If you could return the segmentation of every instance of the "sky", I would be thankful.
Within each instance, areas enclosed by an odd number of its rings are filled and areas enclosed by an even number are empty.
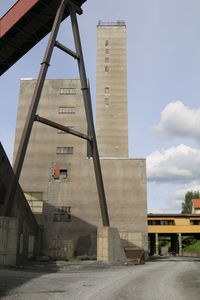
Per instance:
[[[78,17],[87,74],[90,81],[94,113],[95,111],[95,82],[96,60],[96,27],[98,20],[107,21],[125,20],[127,28],[128,110],[129,118],[129,158],[147,158],[147,190],[148,212],[155,213],[176,213],[180,212],[185,193],[190,190],[200,190],[200,67],[200,0],[88,0],[83,6],[83,15]],[[11,161],[13,149],[15,130],[20,78],[36,78],[37,76],[47,42],[47,37],[39,43],[4,74],[0,78],[1,105],[0,114],[0,139]],[[47,78],[78,78],[77,66],[71,58],[62,53],[55,48]],[[65,20],[62,24],[59,34],[58,40],[70,48],[74,49],[69,21]],[[0,0],[0,17],[17,1],[12,0]]]

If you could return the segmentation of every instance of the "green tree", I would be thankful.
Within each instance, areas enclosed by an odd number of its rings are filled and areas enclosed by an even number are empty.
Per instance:
[[[192,212],[192,199],[199,199],[200,197],[200,192],[198,191],[188,191],[185,195],[185,199],[183,203],[182,204],[182,214],[191,214]]]

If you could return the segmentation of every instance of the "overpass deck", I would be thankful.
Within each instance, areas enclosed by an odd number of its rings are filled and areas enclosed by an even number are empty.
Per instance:
[[[196,233],[200,233],[200,215],[198,214],[148,214],[148,233],[168,234],[173,233],[192,234]]]

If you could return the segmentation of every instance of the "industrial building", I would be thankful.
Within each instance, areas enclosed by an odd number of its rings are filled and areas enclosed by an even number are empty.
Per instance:
[[[64,132],[35,122],[32,132],[20,179],[20,183],[29,204],[43,230],[43,236],[42,253],[56,259],[66,259],[75,255],[83,255],[96,256],[97,227],[102,226],[102,222],[99,205],[92,158],[90,156],[90,149],[87,142]],[[118,228],[124,246],[135,246],[147,250],[147,226],[146,163],[145,159],[128,158],[128,151],[127,77],[126,64],[126,27],[123,21],[109,23],[99,22],[97,29],[97,65],[96,74],[97,78],[96,95],[96,130],[110,223],[112,227]],[[37,113],[40,116],[87,134],[87,125],[82,96],[80,79],[46,79]],[[35,79],[21,79],[15,141],[14,158],[15,158],[36,81]]]

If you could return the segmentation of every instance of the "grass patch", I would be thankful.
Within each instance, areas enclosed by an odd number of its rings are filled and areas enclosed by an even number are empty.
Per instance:
[[[200,240],[198,240],[198,241],[191,245],[185,248],[184,247],[184,251],[195,251],[200,252]]]
[[[81,260],[81,259],[77,257],[73,257],[68,260],[70,262],[80,262]]]

